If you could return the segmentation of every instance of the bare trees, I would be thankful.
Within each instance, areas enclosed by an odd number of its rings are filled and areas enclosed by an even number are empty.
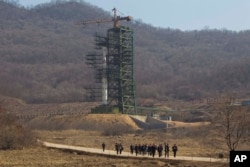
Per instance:
[[[34,143],[35,142],[34,137],[31,132],[19,123],[17,118],[13,115],[10,113],[4,111],[0,105],[0,150],[2,149],[6,150],[7,149],[15,149],[30,145]]]
[[[227,148],[231,151],[233,151],[237,149],[241,144],[243,144],[246,138],[249,137],[249,116],[250,118],[249,108],[244,107],[240,105],[236,105],[232,100],[228,100],[221,103],[216,106],[216,110],[217,114],[215,118],[214,119],[214,125],[217,133],[215,134],[223,141],[221,142],[226,143]]]

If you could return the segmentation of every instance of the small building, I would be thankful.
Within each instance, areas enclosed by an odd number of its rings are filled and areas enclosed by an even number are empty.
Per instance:
[[[160,116],[160,119],[163,120],[172,121],[172,116],[164,115],[165,116]]]
[[[244,106],[250,106],[250,100],[245,100],[241,102],[241,105]]]

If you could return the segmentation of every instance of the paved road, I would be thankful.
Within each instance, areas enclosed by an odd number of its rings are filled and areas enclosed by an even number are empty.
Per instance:
[[[139,158],[152,158],[154,157],[149,156],[145,155],[146,156],[140,155],[135,156],[135,154],[133,154],[133,155],[128,152],[122,152],[122,154],[117,155],[115,150],[105,150],[103,153],[102,149],[90,148],[85,147],[75,146],[60,144],[51,143],[47,142],[39,141],[41,143],[46,147],[52,148],[63,149],[74,151],[78,151],[83,152],[92,153],[105,155],[116,156]],[[176,157],[171,156],[167,158],[168,159],[185,160],[191,161],[195,161],[214,162],[228,162],[228,159],[223,158],[217,159],[219,158],[200,157],[196,157],[178,156]],[[157,155],[153,158],[155,158],[166,159],[165,157],[158,157]]]

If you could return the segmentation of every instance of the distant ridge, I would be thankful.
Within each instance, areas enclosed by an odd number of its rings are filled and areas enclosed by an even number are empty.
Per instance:
[[[97,25],[83,27],[74,25],[75,21],[102,18],[111,18],[110,13],[86,3],[73,1],[67,2],[58,2],[42,4],[29,9],[14,4],[1,1],[0,6],[1,31],[0,36],[0,95],[19,98],[29,103],[52,103],[81,102],[86,101],[85,96],[85,87],[94,81],[94,77],[92,69],[85,64],[85,55],[90,52],[100,52],[94,48],[94,36],[95,32],[99,32],[105,35],[108,28],[113,26],[109,24]],[[236,32],[228,30],[218,30],[184,31],[169,28],[165,29],[153,27],[138,20],[133,20],[133,23],[123,23],[122,26],[131,26],[134,30],[135,54],[135,75],[136,79],[138,103],[144,103],[149,99],[155,101],[166,101],[170,99],[192,100],[209,97],[216,97],[223,93],[235,93],[240,97],[249,98],[250,94],[249,90],[250,84],[250,59],[249,55],[250,51],[250,30],[246,31]]]

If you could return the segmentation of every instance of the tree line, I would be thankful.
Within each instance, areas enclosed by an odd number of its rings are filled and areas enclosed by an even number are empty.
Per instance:
[[[85,87],[95,81],[93,71],[85,63],[85,55],[91,52],[97,52],[94,47],[94,36],[95,32],[99,32],[105,35],[107,29],[112,27],[112,24],[105,24],[82,27],[74,24],[76,21],[83,20],[107,18],[111,18],[109,13],[82,1],[57,1],[29,8],[25,8],[10,1],[2,1],[0,4],[0,19],[4,22],[0,26],[0,71],[0,94],[20,98],[30,103],[41,103],[62,102],[85,101]],[[135,59],[134,63],[137,92],[137,97],[141,103],[146,99],[166,100],[171,99],[193,100],[201,98],[210,97],[226,92],[237,92],[241,97],[249,97],[250,77],[250,59],[249,54],[250,32],[249,30],[237,32],[229,30],[208,29],[188,31],[181,31],[177,29],[165,28],[158,28],[144,23],[139,20],[135,20],[130,23],[120,23],[124,26],[128,26],[134,29],[134,33]]]

